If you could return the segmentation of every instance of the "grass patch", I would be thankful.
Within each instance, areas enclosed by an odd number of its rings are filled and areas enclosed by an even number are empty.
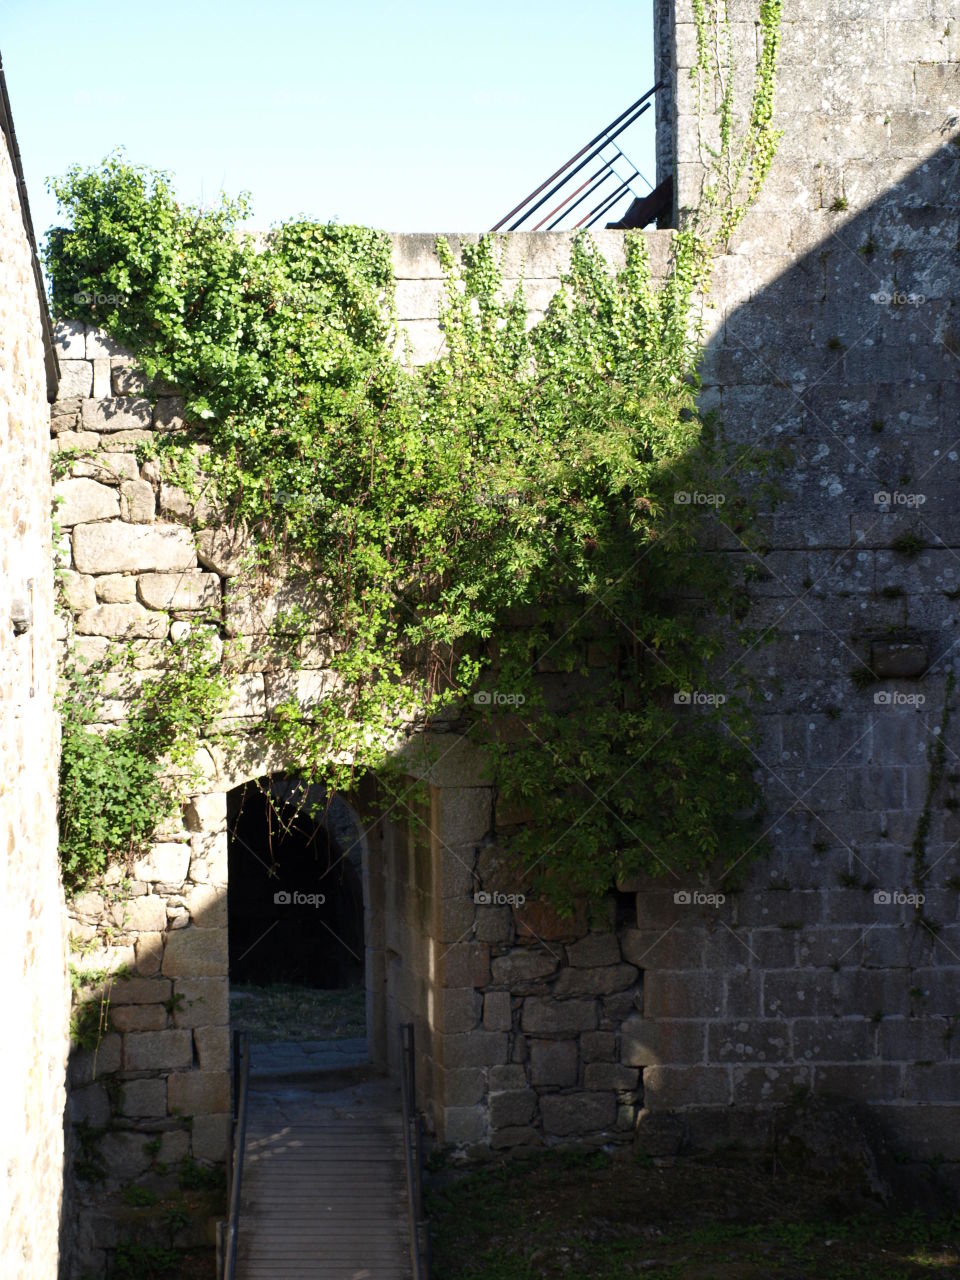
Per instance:
[[[268,986],[245,985],[232,987],[230,994],[230,1016],[232,1029],[249,1031],[252,1043],[265,1043],[277,1041],[296,1042],[357,1038],[366,1035],[365,991],[362,987],[322,990],[287,984],[275,984]]]
[[[960,1215],[932,1220],[917,1214],[895,1214],[862,1200],[851,1207],[825,1183],[774,1171],[732,1151],[709,1160],[681,1160],[669,1164],[555,1150],[499,1163],[460,1175],[447,1167],[434,1173],[427,1206],[431,1223],[433,1280],[628,1280],[761,1280],[815,1277],[819,1280],[907,1280],[960,1274]]]

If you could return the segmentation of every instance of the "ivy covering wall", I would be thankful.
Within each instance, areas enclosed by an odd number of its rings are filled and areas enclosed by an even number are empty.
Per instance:
[[[447,275],[444,356],[421,370],[408,370],[396,356],[389,241],[371,229],[294,222],[256,240],[239,232],[250,210],[242,197],[205,210],[179,204],[169,175],[129,164],[118,153],[93,170],[74,169],[53,184],[66,224],[47,244],[55,313],[98,325],[133,352],[149,377],[175,383],[186,395],[188,430],[157,441],[166,475],[215,503],[219,520],[243,527],[252,550],[251,572],[282,564],[307,574],[317,590],[279,618],[272,641],[294,664],[297,644],[321,608],[334,622],[336,687],[307,712],[293,700],[281,706],[265,728],[311,777],[334,791],[368,768],[390,781],[393,749],[412,722],[451,721],[486,747],[499,793],[522,803],[530,818],[513,845],[534,880],[563,906],[579,894],[600,895],[621,875],[733,863],[755,845],[758,790],[753,780],[748,717],[731,689],[721,707],[678,712],[678,695],[711,688],[710,666],[737,621],[738,590],[704,548],[707,522],[747,522],[746,504],[731,485],[738,461],[696,406],[698,343],[693,300],[707,282],[711,240],[699,226],[678,233],[668,281],[652,285],[643,234],[628,235],[625,268],[613,277],[587,235],[576,241],[570,272],[543,321],[528,333],[522,291],[504,297],[494,239],[465,247],[459,266],[442,240],[436,246]],[[75,685],[66,700],[61,806],[66,864],[77,883],[144,837],[164,805],[164,761],[191,748],[230,681],[184,648],[151,696],[153,709],[94,744]],[[763,95],[729,170],[730,131],[718,156],[720,229],[729,232],[743,173],[764,174],[771,133]],[[115,820],[82,813],[91,777],[105,787],[129,786],[140,806]],[[708,506],[677,498],[692,492],[714,495]]]

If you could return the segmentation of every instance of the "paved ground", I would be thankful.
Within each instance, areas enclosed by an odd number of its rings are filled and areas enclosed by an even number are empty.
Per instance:
[[[399,1089],[390,1080],[375,1076],[367,1061],[365,1040],[254,1046],[239,1234],[237,1280],[296,1280],[302,1276],[328,1280],[410,1280],[406,1188]]]
[[[368,1061],[366,1037],[353,1039],[255,1044],[251,1045],[251,1072],[254,1077],[285,1076],[305,1074],[312,1075],[319,1071],[333,1071],[363,1067]]]

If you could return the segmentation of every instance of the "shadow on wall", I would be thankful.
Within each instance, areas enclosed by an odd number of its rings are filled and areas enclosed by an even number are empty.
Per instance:
[[[960,1012],[960,733],[951,681],[960,649],[960,261],[957,202],[960,150],[951,142],[854,212],[839,195],[831,208],[785,221],[779,257],[771,213],[746,221],[734,253],[718,262],[715,296],[724,313],[705,355],[703,404],[718,410],[729,438],[786,455],[777,508],[759,518],[763,547],[757,555],[715,521],[717,547],[746,571],[751,603],[744,622],[771,643],[729,648],[718,666],[717,688],[745,667],[759,678],[757,759],[767,798],[771,857],[751,869],[741,890],[706,908],[657,884],[638,898],[640,927],[664,932],[644,953],[644,1021],[657,1029],[661,1064],[643,1070],[646,1111],[712,1107],[717,1130],[729,1108],[764,1108],[787,1099],[796,1088],[874,1103],[902,1146],[916,1155],[960,1157],[960,1068],[952,1029]],[[788,235],[807,236],[801,258]]]

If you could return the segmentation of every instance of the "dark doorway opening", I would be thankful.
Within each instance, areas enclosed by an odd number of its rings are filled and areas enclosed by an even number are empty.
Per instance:
[[[365,969],[362,843],[356,818],[342,800],[328,806],[323,795],[282,774],[237,786],[228,796],[229,879],[228,913],[232,1027],[251,1032],[254,1067],[277,1072],[324,1069],[368,1060]]]

